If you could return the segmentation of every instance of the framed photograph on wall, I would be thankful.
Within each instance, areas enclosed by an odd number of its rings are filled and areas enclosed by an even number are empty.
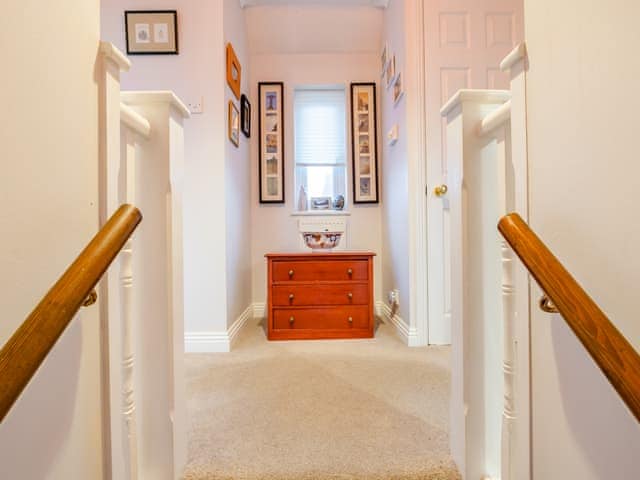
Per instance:
[[[393,94],[394,108],[398,104],[404,94],[404,89],[402,79],[402,72],[397,74],[393,84]]]
[[[385,80],[387,89],[391,87],[395,78],[396,73],[395,66],[396,68],[395,55],[392,55],[389,59],[386,66],[385,73]]]
[[[125,11],[125,26],[126,46],[127,54],[131,55],[138,54],[178,54],[178,41],[177,10],[146,10],[144,11]]]
[[[285,203],[284,180],[284,108],[283,104],[284,96],[284,82],[259,82],[259,193],[260,203]]]
[[[237,99],[240,99],[241,79],[241,66],[231,43],[228,43],[226,47],[226,73],[227,83]]]
[[[251,124],[251,106],[249,101],[246,95],[242,93],[240,102],[241,116],[241,129],[244,135],[248,138],[250,138]]]
[[[351,83],[351,119],[353,198],[355,203],[378,203],[377,140],[376,83]]]
[[[240,115],[238,110],[233,101],[230,100],[228,106],[228,136],[231,142],[237,147],[239,146],[240,118]]]

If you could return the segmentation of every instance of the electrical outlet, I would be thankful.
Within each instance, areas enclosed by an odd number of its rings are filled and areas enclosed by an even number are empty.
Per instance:
[[[204,110],[203,107],[203,97],[200,97],[199,99],[187,102],[187,107],[191,114],[202,114]]]

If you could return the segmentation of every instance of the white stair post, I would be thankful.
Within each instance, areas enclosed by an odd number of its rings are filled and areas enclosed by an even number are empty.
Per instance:
[[[135,241],[136,254],[133,258],[133,272],[136,277],[134,306],[138,336],[136,340],[137,365],[135,378],[139,393],[137,404],[139,477],[161,480],[179,478],[186,461],[186,423],[183,368],[184,338],[182,218],[182,195],[184,148],[183,120],[189,116],[188,108],[171,92],[121,92],[122,103],[149,121],[150,137],[140,144],[136,158],[135,202],[142,212],[144,217]]]
[[[105,330],[103,363],[104,375],[103,389],[105,406],[108,412],[108,441],[105,445],[105,454],[108,459],[111,478],[126,480],[132,479],[129,456],[129,448],[124,446],[127,442],[128,434],[123,415],[123,406],[122,391],[124,387],[123,362],[125,355],[122,348],[123,324],[123,314],[122,303],[127,295],[128,289],[124,288],[122,282],[124,258],[130,255],[123,251],[120,262],[114,262],[112,266],[105,274],[99,288],[99,294],[103,300],[100,313]],[[102,225],[119,206],[122,200],[120,177],[122,165],[120,95],[120,74],[129,70],[130,62],[115,46],[107,42],[100,42],[101,67],[99,91],[100,123],[100,221]]]
[[[451,226],[451,259],[452,345],[451,365],[452,369],[451,452],[464,478],[498,478],[500,473],[500,414],[502,410],[502,379],[497,367],[494,372],[486,363],[500,365],[502,350],[493,327],[500,324],[502,311],[498,288],[494,299],[491,284],[496,285],[500,282],[499,250],[493,251],[490,246],[495,243],[498,203],[495,191],[498,183],[497,172],[492,176],[486,166],[489,161],[496,162],[496,143],[478,136],[478,127],[484,117],[509,100],[510,92],[495,90],[461,90],[446,103],[440,112],[446,119],[446,146]]]
[[[135,354],[136,325],[141,321],[135,316],[134,305],[135,298],[134,287],[133,252],[135,241],[135,236],[131,236],[125,245],[120,255],[121,305],[122,391],[122,416],[124,433],[123,450],[125,478],[133,480],[138,479],[138,433],[136,417]],[[136,151],[141,140],[149,138],[150,128],[149,122],[124,104],[120,104],[121,124],[121,173],[120,198],[122,203],[136,204]]]
[[[530,395],[530,311],[529,276],[525,267],[515,260],[514,254],[503,240],[504,284],[510,290],[510,294],[504,296],[505,328],[505,357],[505,420],[502,455],[502,480],[531,480],[531,470],[530,420],[531,416]],[[510,71],[510,85],[512,97],[510,103],[510,120],[503,133],[508,146],[508,154],[505,158],[505,186],[504,207],[506,213],[517,212],[524,220],[528,222],[528,174],[527,151],[526,102],[526,76],[527,64],[525,43],[521,43],[500,64],[501,71]],[[507,376],[508,369],[514,372]]]

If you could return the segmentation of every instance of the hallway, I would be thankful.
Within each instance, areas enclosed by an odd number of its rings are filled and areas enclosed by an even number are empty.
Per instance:
[[[292,342],[267,342],[262,326],[255,320],[243,330],[234,351],[224,354],[188,354],[186,360],[189,431],[189,460],[184,479],[426,479],[459,479],[448,456],[449,349],[445,347],[408,348],[396,339],[390,326],[381,323],[373,340]]]

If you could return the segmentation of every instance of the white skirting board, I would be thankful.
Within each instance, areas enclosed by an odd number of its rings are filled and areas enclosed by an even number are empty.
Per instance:
[[[248,320],[264,318],[265,314],[265,302],[256,302],[247,307],[245,310],[226,331],[218,332],[209,331],[207,332],[185,332],[185,352],[190,353],[206,353],[229,352],[240,331],[246,324]],[[408,327],[405,321],[397,315],[392,315],[390,307],[384,301],[377,301],[375,304],[376,314],[386,322],[394,327],[397,335],[404,343],[411,347],[416,346],[420,346],[416,328]]]
[[[403,319],[396,314],[392,314],[391,308],[383,301],[378,301],[376,304],[376,309],[378,314],[385,322],[390,324],[395,327],[396,333],[401,340],[410,347],[421,346],[418,337],[417,329],[414,327],[409,327]]]
[[[198,332],[185,332],[185,353],[208,353],[229,352],[241,329],[246,325],[247,321],[254,317],[255,305],[251,304],[243,312],[226,331],[216,332],[212,331]]]

